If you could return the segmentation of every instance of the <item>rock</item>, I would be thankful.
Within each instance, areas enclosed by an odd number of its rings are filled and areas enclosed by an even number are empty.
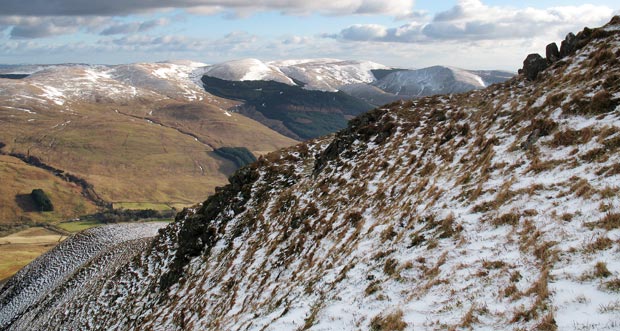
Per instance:
[[[532,81],[536,79],[539,73],[540,72],[548,67],[548,63],[546,59],[536,53],[532,53],[534,54],[529,54],[523,63],[523,73],[527,79]]]
[[[565,38],[561,43],[560,52],[560,58],[563,58],[569,55],[573,52],[575,51],[576,41],[577,41],[576,36],[572,33],[568,33]]]
[[[551,43],[546,46],[546,56],[547,60],[549,63],[553,63],[559,60],[560,58],[560,52],[556,43],[554,42],[555,43]]]

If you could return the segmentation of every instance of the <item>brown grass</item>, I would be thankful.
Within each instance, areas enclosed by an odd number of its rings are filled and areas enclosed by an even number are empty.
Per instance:
[[[608,277],[612,275],[612,273],[608,270],[607,265],[605,262],[600,262],[600,261],[596,263],[594,267],[593,276],[597,278],[604,278]]]
[[[608,291],[620,293],[620,280],[619,278],[615,278],[615,279],[610,280],[603,283],[603,287]]]
[[[402,310],[398,310],[385,316],[379,315],[373,317],[370,323],[370,331],[402,331],[407,327],[407,323],[403,319],[403,314]]]
[[[540,331],[555,331],[558,329],[556,321],[555,321],[553,313],[549,312],[548,314],[543,317],[540,323],[536,325],[535,330]]]
[[[607,230],[611,230],[615,229],[620,228],[620,213],[607,213],[603,218],[596,222],[592,223],[591,224],[597,227],[603,228]]]
[[[597,238],[597,239],[590,243],[585,246],[584,250],[589,253],[594,253],[598,251],[605,250],[609,248],[613,245],[613,241],[606,236],[601,236]]]

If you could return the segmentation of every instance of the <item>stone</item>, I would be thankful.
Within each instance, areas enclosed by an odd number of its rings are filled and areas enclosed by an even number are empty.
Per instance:
[[[547,68],[549,64],[548,64],[547,60],[537,53],[532,53],[534,54],[529,54],[526,58],[523,63],[523,73],[527,79],[531,81],[535,80],[540,72]]]
[[[576,36],[572,33],[568,33],[565,38],[561,43],[560,50],[560,58],[563,58],[571,54],[575,51],[575,48],[577,40]]]
[[[553,63],[557,62],[560,58],[560,52],[556,43],[554,42],[555,43],[551,43],[546,46],[546,56],[547,60],[549,63]]]

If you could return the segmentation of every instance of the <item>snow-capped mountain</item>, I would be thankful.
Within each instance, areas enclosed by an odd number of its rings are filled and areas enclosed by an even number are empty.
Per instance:
[[[296,85],[290,78],[280,71],[278,67],[264,63],[256,59],[243,59],[241,60],[234,60],[210,66],[203,71],[204,75],[230,81],[257,81],[261,80],[268,81],[274,81],[290,85]]]
[[[22,101],[26,99],[62,105],[68,102],[106,100],[110,102],[115,102],[133,100],[137,98],[168,98],[186,100],[202,100],[210,96],[189,76],[195,71],[206,65],[194,62],[185,62],[181,63],[142,63],[112,66],[102,65],[84,65],[76,64],[41,66],[21,66],[13,67],[0,71],[5,74],[29,74],[23,79],[2,80],[0,96],[10,100]]]
[[[12,66],[0,70],[4,76],[0,78],[0,143],[4,147],[0,152],[33,157],[53,169],[73,174],[89,185],[107,202],[144,201],[159,203],[172,201],[179,205],[190,205],[218,186],[225,184],[227,176],[235,170],[235,163],[210,152],[222,147],[244,147],[257,155],[295,144],[295,140],[285,137],[257,122],[231,110],[240,102],[217,97],[207,92],[196,81],[196,74],[202,77],[203,63],[184,62],[142,63],[123,65],[93,65],[75,64],[40,66]],[[154,173],[161,177],[157,182],[147,183]],[[179,159],[173,155],[188,155]]]
[[[305,89],[337,92],[343,86],[351,84],[366,83],[370,83],[376,80],[371,70],[382,69],[389,69],[384,65],[368,61],[363,61],[328,59],[307,59],[303,60],[291,60],[270,62],[270,64],[276,66],[289,77],[303,83]]]
[[[524,74],[500,84],[462,94],[434,96],[392,103],[353,119],[345,130],[270,154],[232,176],[229,184],[196,208],[184,211],[139,256],[124,261],[114,272],[85,280],[79,294],[55,303],[51,297],[31,305],[38,313],[19,316],[4,328],[12,330],[24,325],[34,329],[213,330],[613,330],[618,329],[620,278],[620,201],[617,193],[620,175],[620,17],[615,17],[609,25],[568,36],[562,46],[565,56],[557,61],[543,59],[545,70],[524,64]],[[56,288],[64,292],[70,282]]]
[[[434,66],[428,68],[413,70],[396,71],[373,83],[373,85],[388,93],[398,96],[409,98],[428,96],[438,94],[461,93],[477,89],[482,89],[489,85],[482,77],[470,71],[451,67],[439,66]]]
[[[374,86],[389,94],[394,95],[393,99],[427,96],[435,94],[460,93],[482,88],[495,83],[502,82],[512,77],[512,73],[501,71],[470,71],[451,67],[437,66],[416,70],[392,69],[384,65],[368,61],[328,59],[306,59],[275,61],[264,63],[256,59],[246,59],[226,62],[207,67],[203,72],[208,76],[230,81],[274,81],[292,85],[299,85],[305,89],[330,92],[343,91],[355,91],[356,96],[360,95],[365,100],[370,98],[363,93],[372,93],[371,89],[361,88],[364,84]],[[375,71],[394,71],[386,76],[378,79],[375,75]]]

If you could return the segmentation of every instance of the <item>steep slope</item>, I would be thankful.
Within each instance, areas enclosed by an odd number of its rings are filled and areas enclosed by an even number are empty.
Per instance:
[[[112,225],[95,228],[79,233],[64,241],[52,250],[38,258],[11,278],[3,287],[0,296],[0,328],[4,328],[13,320],[23,315],[36,316],[36,310],[29,309],[33,304],[48,300],[40,308],[63,301],[65,295],[70,298],[84,290],[81,285],[88,282],[90,278],[105,275],[110,276],[122,265],[147,247],[147,243],[157,234],[157,230],[165,226],[165,223],[137,223]],[[18,328],[29,328],[27,324]]]
[[[13,67],[3,72],[26,73],[27,77],[20,79],[0,79],[0,142],[4,144],[3,152],[35,157],[50,166],[72,174],[93,185],[97,194],[107,202],[149,202],[185,206],[193,203],[226,181],[226,177],[237,168],[233,162],[217,155],[212,151],[221,147],[244,147],[258,155],[289,145],[295,142],[244,116],[226,111],[238,103],[210,95],[192,80],[192,73],[202,67],[201,63],[144,63],[138,64],[111,66],[68,65]]]
[[[225,98],[245,101],[242,106],[237,107],[236,111],[262,122],[281,133],[293,138],[301,140],[313,138],[334,132],[346,126],[347,120],[353,117],[371,109],[371,105],[341,92],[328,92],[312,90],[305,90],[298,86],[293,86],[273,81],[235,81],[223,80],[205,75],[202,79],[204,87],[209,93]]]
[[[490,330],[612,330],[618,328],[620,269],[620,199],[617,194],[620,174],[620,16],[606,27],[582,32],[571,55],[555,62],[532,82],[522,76],[486,89],[458,95],[428,97],[381,107],[353,120],[346,130],[272,154],[237,172],[227,185],[201,205],[182,214],[156,238],[150,248],[110,277],[92,277],[85,285],[92,289],[50,308],[14,322],[10,329],[26,324],[37,329],[286,330],[414,330],[479,329]]]

